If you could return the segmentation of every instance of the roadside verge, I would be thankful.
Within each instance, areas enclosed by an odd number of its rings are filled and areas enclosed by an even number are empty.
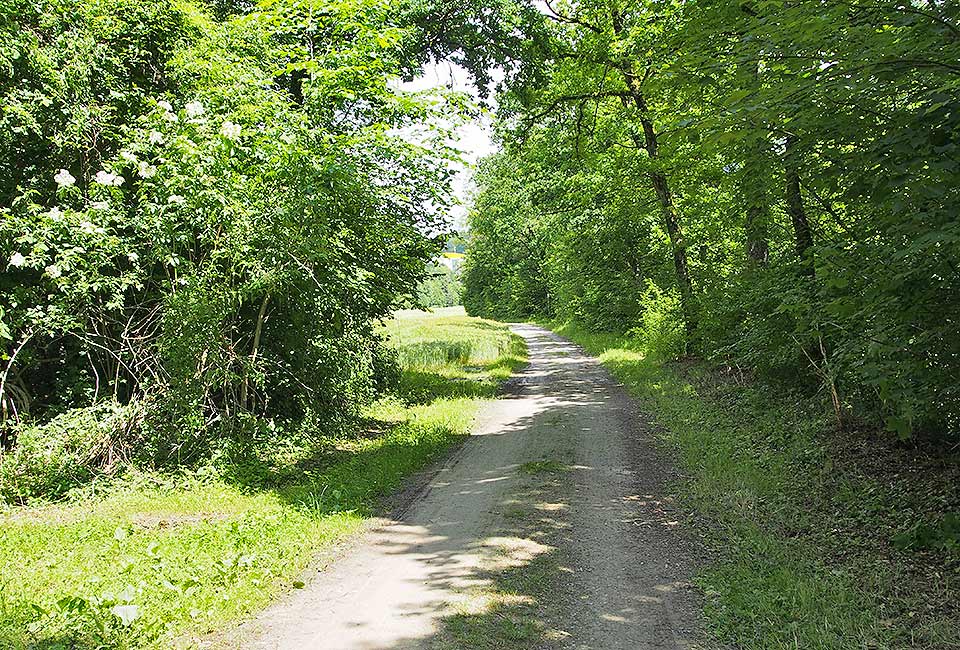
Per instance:
[[[320,437],[278,450],[268,459],[259,458],[172,475],[139,473],[76,493],[67,502],[0,509],[0,647],[169,648],[175,643],[186,646],[266,605],[284,590],[301,586],[299,576],[314,556],[360,530],[380,510],[382,500],[469,433],[477,409],[524,360],[525,345],[503,325],[455,314],[430,315],[405,313],[385,326],[404,370],[397,390],[369,407],[363,427],[352,437]]]
[[[897,447],[869,431],[836,431],[819,400],[778,393],[697,361],[664,362],[649,356],[637,342],[623,336],[591,333],[570,325],[546,323],[596,357],[626,386],[659,426],[661,441],[681,457],[683,504],[714,555],[697,581],[705,597],[707,618],[714,637],[745,649],[804,648],[960,648],[960,612],[957,605],[960,557],[949,545],[925,545],[915,535],[917,521],[941,521],[957,504],[957,463]]]

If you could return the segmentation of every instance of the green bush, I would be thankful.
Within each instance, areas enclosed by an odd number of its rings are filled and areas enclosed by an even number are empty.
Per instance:
[[[136,430],[143,410],[135,406],[124,406],[112,401],[91,407],[74,409],[41,424],[20,426],[14,432],[16,444],[12,452],[0,455],[0,500],[11,502],[24,502],[37,497],[55,498],[93,478],[96,474],[106,472],[121,466],[136,452],[137,439],[130,435],[131,430]]]
[[[449,198],[445,147],[421,148],[395,135],[402,127],[457,108],[397,91],[390,81],[417,62],[403,48],[406,33],[393,24],[389,2],[321,3],[312,24],[302,3],[280,1],[250,12],[246,3],[219,3],[214,17],[201,4],[123,0],[15,0],[0,7],[0,331],[4,444],[11,445],[14,425],[55,436],[58,416],[83,419],[107,403],[145,404],[137,456],[146,463],[192,462],[214,453],[224,436],[247,436],[249,417],[290,424],[309,417],[313,426],[333,430],[345,427],[396,373],[374,327],[417,284],[443,239],[442,208]],[[32,435],[19,432],[15,445],[32,444]]]
[[[644,309],[640,319],[641,324],[627,333],[639,340],[646,352],[657,358],[666,360],[677,359],[686,353],[686,337],[683,325],[679,296],[676,290],[664,291],[651,282],[643,295],[642,302]]]

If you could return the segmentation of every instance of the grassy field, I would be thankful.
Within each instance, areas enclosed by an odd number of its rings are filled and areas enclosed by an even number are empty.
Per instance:
[[[957,506],[959,475],[956,460],[895,446],[882,435],[864,431],[836,431],[822,402],[767,390],[700,362],[661,363],[625,337],[589,333],[573,326],[553,326],[600,359],[654,416],[668,448],[679,450],[679,464],[686,476],[682,487],[695,531],[701,531],[711,556],[699,577],[712,634],[745,650],[922,648],[932,650],[960,649],[960,553],[955,545],[917,535]]]
[[[123,479],[96,485],[62,503],[0,509],[0,648],[64,649],[193,647],[217,630],[263,606],[285,589],[302,586],[298,579],[311,559],[334,541],[356,532],[378,511],[378,502],[468,432],[477,409],[524,360],[524,343],[501,325],[465,317],[461,312],[448,311],[435,315],[405,311],[385,326],[404,368],[399,391],[370,406],[364,434],[347,438],[321,438],[309,446],[280,450],[270,463],[247,467],[213,468],[171,475],[131,473]]]

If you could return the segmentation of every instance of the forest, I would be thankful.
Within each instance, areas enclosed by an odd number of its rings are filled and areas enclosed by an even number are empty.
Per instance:
[[[954,648],[960,539],[957,456],[960,434],[960,5],[943,0],[0,0],[0,590],[0,647],[51,648],[188,647],[273,601],[327,545],[359,530],[408,479],[463,441],[479,411],[528,358],[524,340],[499,322],[536,322],[574,340],[625,385],[680,452],[685,512],[703,519],[719,564],[697,579],[711,636],[749,648]],[[463,275],[437,263],[453,232],[459,125],[489,120],[497,152],[478,163],[468,211]],[[462,69],[475,91],[405,88],[434,64]],[[490,646],[454,630],[450,647],[527,647],[542,630],[493,612],[488,619],[526,632]],[[545,477],[577,465],[541,459],[520,466]],[[448,308],[426,316],[409,308]]]
[[[465,279],[467,307],[474,313],[509,318],[545,316],[576,320],[595,330],[618,331],[641,328],[671,355],[700,355],[791,387],[804,386],[830,394],[837,422],[882,426],[898,437],[929,436],[953,446],[960,435],[960,316],[958,312],[960,228],[957,211],[958,143],[957,87],[960,46],[956,5],[939,2],[705,2],[549,4],[546,15],[554,27],[530,82],[511,85],[500,101],[498,128],[504,150],[484,163],[471,229],[474,242]]]

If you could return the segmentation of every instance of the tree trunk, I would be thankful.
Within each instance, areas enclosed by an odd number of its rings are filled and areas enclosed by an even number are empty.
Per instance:
[[[686,248],[682,230],[666,176],[654,167],[648,174],[658,200],[665,225],[671,244],[676,275],[680,292],[681,306],[688,341],[692,341],[697,330],[698,323],[694,307],[693,288],[687,259]],[[635,131],[631,137],[638,148],[646,151],[651,161],[659,160],[659,146],[656,132],[649,116],[649,111],[642,88],[642,82],[635,73],[632,64],[628,61],[615,66],[620,70],[635,107],[639,114],[643,132],[642,139]],[[623,16],[615,6],[610,13],[614,33],[618,36],[624,31]],[[628,107],[628,98],[624,95],[622,102]]]
[[[253,341],[250,357],[250,363],[251,367],[255,367],[260,345],[262,330],[264,322],[270,294],[266,294],[261,304],[255,326]],[[240,405],[241,410],[247,410],[248,406],[249,382],[249,371],[243,381],[241,386]]]
[[[800,176],[796,153],[796,136],[788,136],[784,161],[786,181],[786,197],[787,210],[793,226],[796,252],[801,261],[804,274],[814,275],[815,271],[812,258],[813,237],[802,199],[800,187]]]
[[[687,258],[686,247],[681,226],[667,178],[661,171],[654,169],[647,174],[655,191],[672,248],[673,258],[679,289],[685,329],[689,340],[693,338],[698,326],[694,305],[693,287]],[[630,90],[634,105],[639,112],[644,137],[634,133],[632,137],[637,147],[645,151],[651,160],[657,160],[659,156],[659,148],[657,136],[652,122],[649,118],[648,109],[645,98],[639,89],[636,78],[630,72],[624,72],[625,80]],[[622,100],[626,105],[628,101],[625,96]]]
[[[695,334],[698,324],[693,308],[693,289],[688,264],[685,244],[681,228],[666,177],[661,172],[655,171],[648,174],[659,201],[664,221],[672,247],[674,264],[681,296],[681,303],[687,335],[691,337]]]

